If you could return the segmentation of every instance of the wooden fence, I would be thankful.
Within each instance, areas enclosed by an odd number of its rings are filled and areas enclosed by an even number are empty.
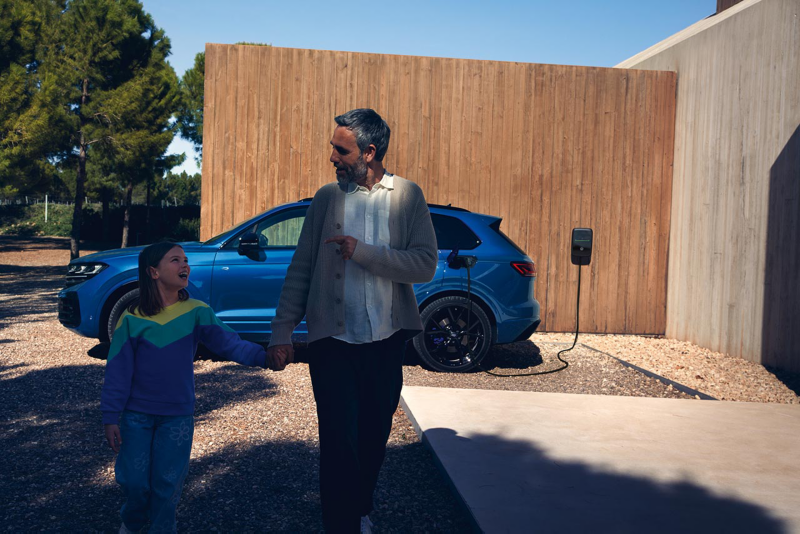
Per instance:
[[[585,332],[664,334],[676,83],[675,73],[583,67],[210,44],[206,45],[206,70],[201,237],[206,238],[273,205],[311,196],[320,185],[335,180],[328,143],[334,127],[333,117],[356,107],[372,107],[387,120],[393,133],[385,162],[387,169],[421,184],[429,202],[448,204],[503,217],[503,230],[535,260],[538,270],[536,295],[543,310],[542,331],[574,330],[577,269],[568,259],[571,228],[592,227],[596,236],[592,265],[583,271],[581,330]]]

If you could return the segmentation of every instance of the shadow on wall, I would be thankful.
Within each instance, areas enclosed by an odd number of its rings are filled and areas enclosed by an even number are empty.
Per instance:
[[[762,365],[794,373],[800,373],[800,329],[797,324],[800,313],[800,126],[797,127],[770,170],[770,180],[765,272],[764,307],[762,333]]]
[[[485,518],[498,532],[507,527],[515,530],[507,518],[516,516],[537,532],[566,534],[591,532],[625,534],[654,533],[689,533],[731,532],[773,534],[788,532],[788,525],[760,506],[730,497],[713,494],[707,489],[688,481],[658,483],[645,478],[607,471],[598,466],[552,458],[528,442],[501,438],[496,435],[480,434],[466,438],[447,428],[434,428],[425,432],[425,438],[434,443],[448,442],[451,456],[462,459],[482,457],[486,462],[481,466],[473,466],[471,481],[460,489],[477,495],[468,504],[479,518]],[[487,497],[490,487],[514,488],[506,493],[502,502]],[[508,457],[514,458],[514,465],[505,471],[497,465],[508,465]],[[463,469],[452,476],[466,478]]]

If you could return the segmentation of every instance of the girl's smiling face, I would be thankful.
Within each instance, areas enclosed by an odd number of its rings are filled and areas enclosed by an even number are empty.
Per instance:
[[[191,270],[186,256],[182,247],[176,245],[166,253],[157,266],[149,268],[150,276],[155,280],[157,285],[168,291],[177,291],[188,286],[188,279]]]

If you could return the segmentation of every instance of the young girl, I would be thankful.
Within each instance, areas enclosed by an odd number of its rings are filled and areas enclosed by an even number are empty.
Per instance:
[[[260,345],[244,341],[216,317],[211,308],[201,301],[190,299],[186,290],[190,268],[183,249],[173,243],[161,242],[146,247],[139,255],[138,268],[140,296],[123,314],[116,327],[109,351],[101,400],[106,439],[114,451],[119,453],[115,467],[116,479],[123,489],[125,502],[121,509],[122,526],[119,533],[138,532],[149,519],[152,531],[174,532],[176,528],[176,508],[188,469],[194,426],[193,412],[195,403],[193,361],[198,342],[202,342],[216,354],[245,365],[265,367],[265,351]]]

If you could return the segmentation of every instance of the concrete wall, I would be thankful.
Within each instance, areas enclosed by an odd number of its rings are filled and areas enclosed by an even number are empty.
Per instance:
[[[678,72],[674,165],[668,277],[666,335],[767,365],[800,372],[800,161],[800,0],[746,0],[681,32],[618,65],[623,68],[670,70]]]

